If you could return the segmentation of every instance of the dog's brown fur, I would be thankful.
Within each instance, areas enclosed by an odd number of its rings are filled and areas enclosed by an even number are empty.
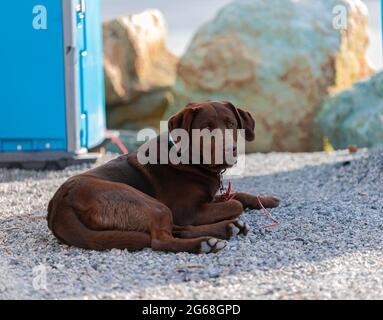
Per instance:
[[[58,239],[64,243],[86,249],[101,250],[116,248],[134,250],[150,247],[155,250],[196,253],[217,251],[225,245],[218,239],[229,239],[233,234],[233,229],[244,234],[248,231],[242,222],[237,219],[246,208],[260,209],[260,204],[255,196],[244,193],[236,193],[232,200],[222,202],[216,194],[220,186],[220,174],[225,167],[221,165],[194,165],[152,164],[142,165],[138,162],[136,152],[113,160],[97,168],[71,178],[60,187],[49,204],[47,221],[49,228]],[[254,121],[249,113],[235,107],[229,102],[204,102],[196,104],[189,104],[169,120],[169,132],[179,127],[187,130],[207,128],[222,130],[228,128],[245,129],[247,140],[254,140]],[[271,196],[264,196],[259,198],[264,206],[269,208],[278,206],[280,200]],[[154,143],[160,143],[158,137]]]

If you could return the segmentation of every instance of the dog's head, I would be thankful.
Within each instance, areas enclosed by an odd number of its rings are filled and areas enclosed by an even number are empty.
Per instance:
[[[199,156],[202,162],[211,167],[220,170],[232,166],[233,163],[229,156],[237,158],[237,144],[239,136],[238,134],[241,129],[244,134],[244,138],[248,141],[254,140],[255,136],[255,122],[250,113],[234,106],[232,103],[224,101],[204,101],[204,102],[188,104],[169,120],[168,127],[170,134],[176,129],[184,129],[189,135],[192,157]],[[193,140],[194,134],[200,132],[202,136]],[[222,154],[223,158],[217,158],[217,154]]]

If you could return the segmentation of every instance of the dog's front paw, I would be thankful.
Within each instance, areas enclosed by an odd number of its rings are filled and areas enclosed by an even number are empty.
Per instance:
[[[257,196],[255,200],[257,205],[255,206],[257,209],[261,209],[262,207],[269,208],[274,208],[278,207],[280,203],[280,199],[274,196]],[[261,202],[262,206],[260,204],[259,202]]]
[[[246,223],[240,220],[236,220],[228,224],[228,226],[229,238],[234,237],[238,235],[247,235],[250,230],[250,226]]]
[[[270,208],[274,208],[278,207],[280,203],[280,199],[274,196],[267,196],[269,206],[267,207]]]
[[[226,241],[214,238],[210,238],[201,242],[201,246],[200,251],[202,253],[214,253],[219,251],[226,247],[227,243]]]

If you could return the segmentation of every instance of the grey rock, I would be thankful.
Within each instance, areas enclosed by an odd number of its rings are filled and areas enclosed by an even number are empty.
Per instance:
[[[322,129],[322,134],[328,136],[330,142],[335,148],[340,149],[347,148],[347,146],[354,144],[360,147],[375,147],[383,144],[383,71],[365,81],[356,83],[351,89],[340,93],[327,101],[316,119]]]

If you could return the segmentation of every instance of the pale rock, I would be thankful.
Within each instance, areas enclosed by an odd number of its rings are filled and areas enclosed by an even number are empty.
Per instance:
[[[367,7],[359,0],[328,0],[324,1],[296,0],[273,1],[267,0],[237,0],[224,7],[213,20],[200,28],[179,64],[177,81],[174,89],[175,101],[164,117],[167,118],[188,103],[204,100],[227,100],[250,111],[256,119],[256,140],[248,145],[248,151],[308,151],[321,149],[321,140],[314,119],[322,103],[330,94],[349,87],[355,82],[370,75],[372,70],[366,59],[366,52],[368,44],[367,19]],[[347,8],[347,30],[337,30],[333,28],[334,17],[333,8],[340,4]]]
[[[158,10],[148,10],[141,13],[121,17],[105,23],[103,27],[105,84],[107,111],[108,109],[108,125],[112,128],[119,128],[123,127],[136,128],[135,122],[138,114],[142,124],[157,124],[168,106],[172,101],[170,87],[174,84],[176,75],[176,66],[178,59],[165,47],[166,29],[164,17]]]

